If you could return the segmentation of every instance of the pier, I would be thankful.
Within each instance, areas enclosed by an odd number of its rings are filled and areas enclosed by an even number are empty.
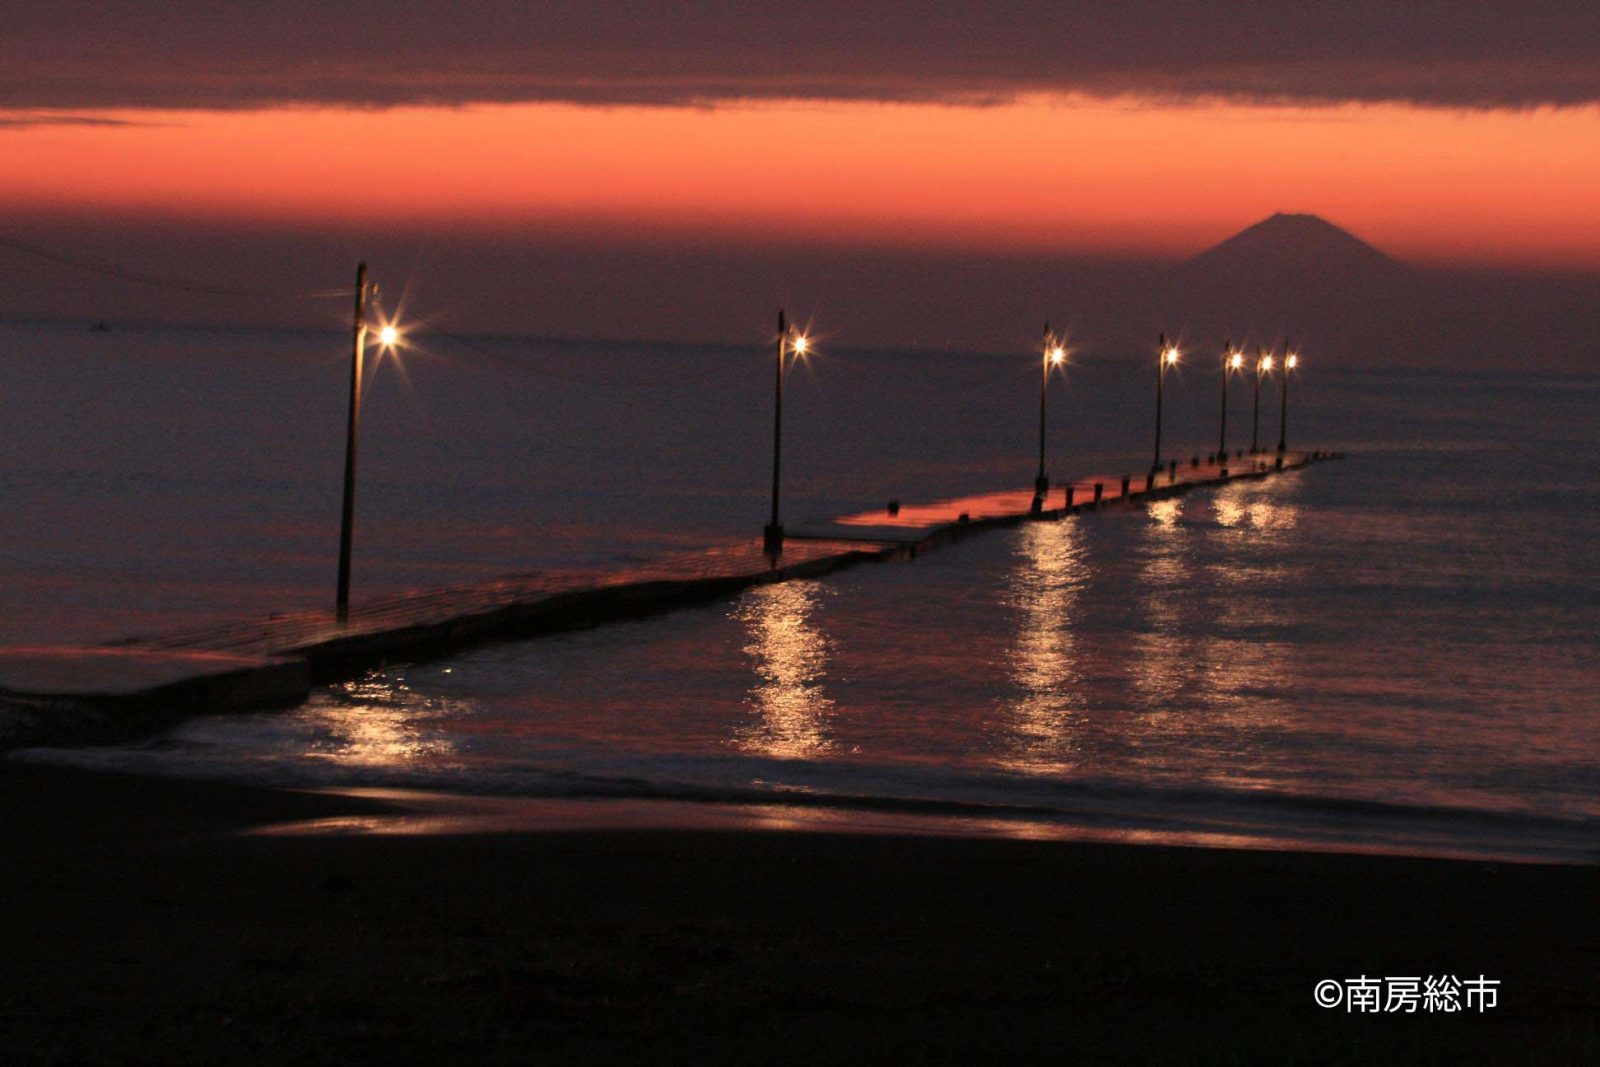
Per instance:
[[[857,513],[790,527],[780,553],[769,552],[760,539],[674,555],[643,565],[547,571],[452,587],[386,596],[352,604],[343,622],[333,611],[305,611],[96,646],[37,646],[0,648],[0,749],[32,744],[108,742],[140,736],[194,715],[298,704],[315,686],[348,678],[385,663],[434,659],[475,646],[648,616],[680,606],[727,597],[754,585],[822,576],[859,563],[903,560],[981,529],[1061,518],[1080,511],[1133,506],[1204,487],[1295,470],[1338,455],[1321,451],[1190,458],[1146,474],[1091,476],[1052,486],[1041,496],[1034,487]]]

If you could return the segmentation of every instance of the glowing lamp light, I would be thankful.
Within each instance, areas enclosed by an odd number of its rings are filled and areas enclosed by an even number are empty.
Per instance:
[[[1241,368],[1243,363],[1243,357],[1242,353],[1236,352],[1230,355],[1229,365],[1231,369],[1237,370]]]
[[[381,327],[379,334],[379,338],[380,344],[387,348],[391,348],[397,344],[400,338],[399,330],[393,324],[388,324]]]
[[[1175,365],[1179,359],[1179,350],[1175,347],[1169,347],[1163,353],[1163,360],[1168,365]]]
[[[1066,357],[1066,351],[1063,346],[1055,345],[1049,351],[1049,356],[1050,362],[1054,365],[1059,365],[1063,363]]]
[[[1295,354],[1291,354],[1286,357],[1285,365],[1287,369],[1292,370],[1296,368],[1298,363],[1298,356]]]
[[[1273,368],[1274,356],[1268,355],[1261,359],[1261,369],[1265,372],[1270,372]]]
[[[806,355],[809,349],[809,339],[804,335],[797,335],[792,342],[792,348],[796,355],[802,356]]]

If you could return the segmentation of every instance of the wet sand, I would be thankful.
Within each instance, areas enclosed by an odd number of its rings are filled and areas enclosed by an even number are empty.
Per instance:
[[[0,1041],[9,1062],[338,1063],[1217,1061],[1596,1062],[1600,1049],[1600,868],[944,837],[701,830],[586,830],[433,836],[240,834],[262,824],[382,813],[382,801],[109,775],[0,762]],[[1311,990],[1321,978],[1435,974],[1501,979],[1499,1006],[1483,1014],[1352,1015],[1315,1006]]]

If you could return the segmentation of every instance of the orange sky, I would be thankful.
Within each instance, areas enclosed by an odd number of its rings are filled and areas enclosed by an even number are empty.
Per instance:
[[[998,107],[782,103],[714,108],[595,108],[553,104],[355,111],[121,112],[112,116],[150,125],[17,127],[0,133],[22,165],[0,169],[0,206],[55,211],[310,222],[340,217],[481,223],[550,218],[786,233],[832,241],[1181,254],[1191,253],[1276,210],[1316,212],[1401,258],[1418,261],[1600,267],[1600,107],[1515,112],[1420,109],[1396,105],[1289,108],[1200,105],[1175,107],[1041,97]]]

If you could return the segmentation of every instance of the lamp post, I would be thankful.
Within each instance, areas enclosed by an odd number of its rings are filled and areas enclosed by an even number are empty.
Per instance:
[[[1156,397],[1155,448],[1151,473],[1157,473],[1162,466],[1162,452],[1161,448],[1163,407],[1164,375],[1168,367],[1177,363],[1179,358],[1179,349],[1174,345],[1169,345],[1164,333],[1160,335],[1158,365],[1158,373]]]
[[[1227,408],[1229,379],[1232,373],[1239,370],[1243,364],[1243,354],[1231,348],[1230,343],[1226,348],[1224,356],[1221,397],[1221,410],[1218,461],[1221,474],[1226,475],[1227,465]]]
[[[1271,372],[1273,365],[1273,356],[1269,353],[1263,355],[1258,345],[1258,356],[1254,384],[1254,404],[1252,441],[1251,450],[1252,454],[1259,453],[1259,421],[1260,389],[1262,377]]]
[[[350,401],[348,413],[338,577],[336,591],[336,621],[343,625],[348,619],[352,553],[356,471],[362,403],[368,303],[378,292],[378,285],[366,281],[366,263],[358,264],[353,328]],[[393,322],[382,324],[379,330],[379,344],[386,350],[395,348],[401,341],[400,330]]]
[[[369,293],[366,262],[358,264],[354,309],[351,370],[343,492],[341,528],[336,597],[336,619],[341,625],[347,621],[350,583],[357,456],[361,407],[364,352],[367,328],[366,310]]]
[[[1052,367],[1060,366],[1066,358],[1066,349],[1052,335],[1047,321],[1044,326],[1041,363],[1041,377],[1038,470],[1035,483],[1034,511],[1041,510],[1048,491],[1049,483],[1046,473],[1046,411],[1048,382]]]
[[[1292,371],[1297,368],[1298,356],[1292,352],[1286,352],[1281,384],[1280,399],[1280,437],[1277,450],[1280,461],[1286,450],[1287,402],[1288,382]]]
[[[763,530],[764,550],[773,556],[781,552],[784,538],[779,509],[782,432],[782,408],[784,380],[786,375],[788,351],[792,348],[796,356],[805,356],[810,343],[804,335],[794,335],[788,326],[784,310],[780,309],[778,315],[778,332],[776,346],[775,402],[770,522]]]

